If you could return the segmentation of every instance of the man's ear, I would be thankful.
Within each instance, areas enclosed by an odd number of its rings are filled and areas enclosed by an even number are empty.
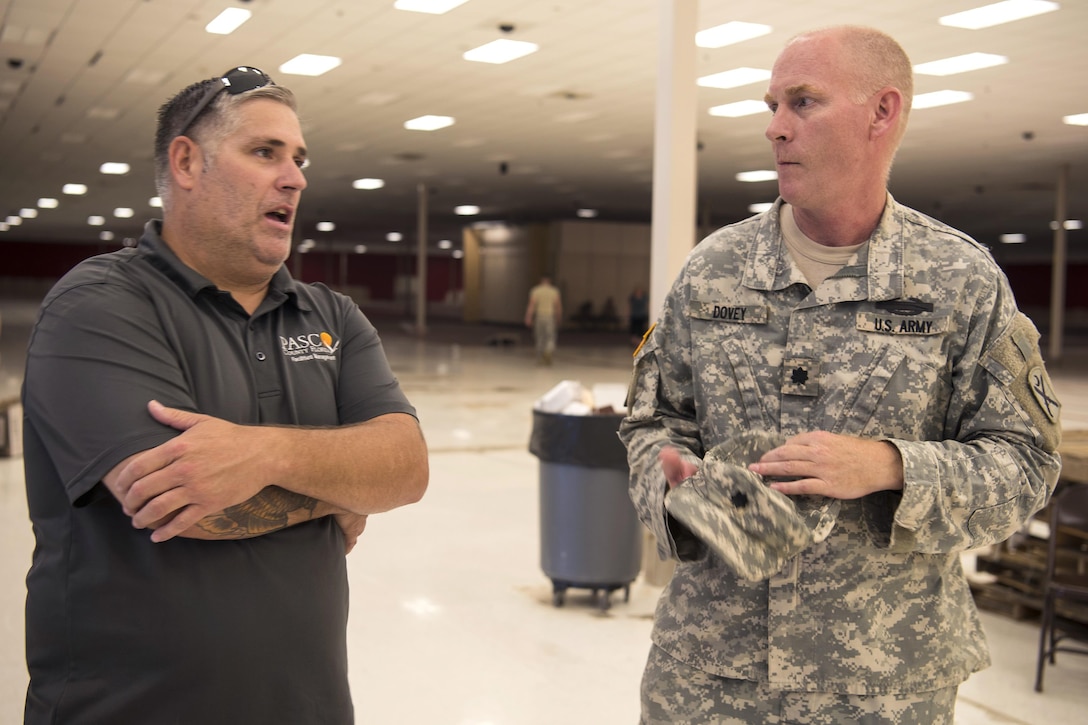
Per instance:
[[[170,173],[176,183],[180,188],[188,190],[193,188],[196,177],[202,169],[203,159],[202,150],[193,140],[186,136],[177,136],[172,140],[168,149],[168,156]]]
[[[871,139],[891,134],[898,128],[900,116],[903,110],[903,96],[900,90],[888,85],[876,94],[870,130]]]

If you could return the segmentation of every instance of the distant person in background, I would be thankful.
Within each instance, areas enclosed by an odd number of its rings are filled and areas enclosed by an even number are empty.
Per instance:
[[[558,289],[552,285],[549,276],[543,276],[539,284],[531,289],[525,316],[525,325],[533,329],[536,351],[539,362],[545,365],[551,365],[555,351],[558,327],[562,317],[561,297]]]
[[[636,286],[628,299],[628,309],[629,329],[633,343],[637,344],[645,334],[649,320],[649,300],[646,291],[640,286]]]

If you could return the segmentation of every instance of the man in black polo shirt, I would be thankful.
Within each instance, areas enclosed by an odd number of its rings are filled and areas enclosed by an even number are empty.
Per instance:
[[[296,283],[285,269],[307,156],[292,94],[255,69],[238,68],[219,78],[191,85],[161,107],[156,140],[156,182],[163,201],[163,220],[149,223],[138,247],[88,259],[72,270],[47,295],[31,338],[24,386],[26,483],[36,545],[27,582],[27,658],[30,677],[25,723],[353,723],[346,659],[347,582],[345,556],[365,527],[366,516],[419,500],[428,484],[426,449],[414,412],[389,367],[376,331],[351,300],[322,286]]]

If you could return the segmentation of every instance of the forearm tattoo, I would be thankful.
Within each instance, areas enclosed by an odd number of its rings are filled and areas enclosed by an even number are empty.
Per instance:
[[[262,535],[314,518],[319,503],[317,499],[292,492],[276,486],[269,486],[247,501],[206,517],[197,522],[198,528],[218,539],[239,539]]]

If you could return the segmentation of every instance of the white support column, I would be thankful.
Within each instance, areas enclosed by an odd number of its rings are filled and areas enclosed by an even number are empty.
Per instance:
[[[1066,289],[1067,255],[1065,222],[1067,218],[1067,191],[1070,168],[1067,163],[1060,167],[1058,175],[1054,218],[1056,222],[1053,238],[1052,275],[1049,328],[1048,363],[1056,363],[1062,356]]]
[[[417,187],[418,201],[418,224],[417,267],[416,335],[424,335],[426,331],[427,291],[427,247],[428,225],[428,190],[425,183],[419,183]]]
[[[659,52],[655,118],[650,286],[649,292],[652,320],[660,313],[665,297],[689,252],[695,244],[696,186],[696,64],[697,0],[659,0]]]

